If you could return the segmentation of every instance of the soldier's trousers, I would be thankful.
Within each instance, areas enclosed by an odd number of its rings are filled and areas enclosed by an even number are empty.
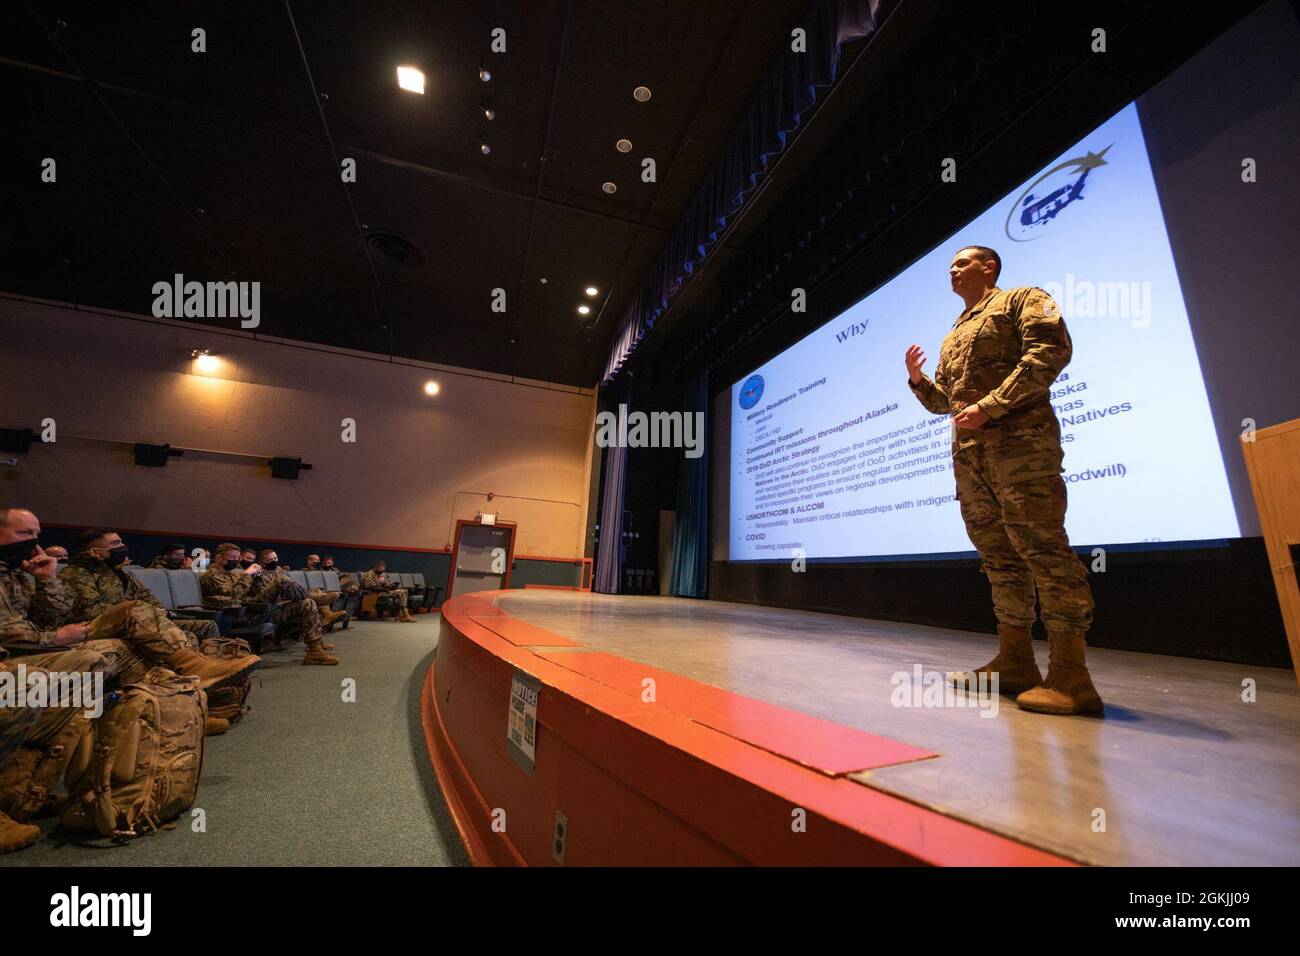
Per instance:
[[[1091,624],[1094,603],[1085,568],[1070,546],[1065,530],[1066,488],[1060,473],[1061,447],[1053,436],[1001,436],[996,440],[963,440],[953,454],[958,499],[969,536],[976,548],[991,587],[998,624],[1028,627],[1035,619],[1035,592],[1044,623],[1051,633],[1085,632]]]
[[[137,682],[152,667],[167,665],[167,661],[177,652],[191,647],[187,635],[169,619],[163,610],[141,601],[122,601],[91,621],[82,647],[91,647],[101,653],[118,654],[117,679],[122,684]]]
[[[77,713],[90,709],[90,704],[83,699],[84,707],[14,707],[0,706],[0,772],[6,767],[13,756],[24,743],[42,745],[52,741]],[[48,681],[50,672],[88,674],[102,673],[106,686],[118,663],[118,655],[106,655],[84,644],[50,653],[30,654],[0,662],[0,669],[6,669],[16,676],[19,663],[24,665],[28,674],[43,670]]]
[[[188,619],[171,619],[173,623],[183,632],[192,648],[197,648],[203,640],[221,636],[217,622],[210,620]]]
[[[409,600],[408,590],[404,588],[393,588],[386,592],[389,596],[394,597],[398,600],[399,607],[405,611],[408,607],[408,598]]]
[[[277,629],[288,638],[301,641],[309,645],[321,639],[321,617],[318,605],[312,598],[308,597],[297,601],[289,600],[280,602],[276,605]]]

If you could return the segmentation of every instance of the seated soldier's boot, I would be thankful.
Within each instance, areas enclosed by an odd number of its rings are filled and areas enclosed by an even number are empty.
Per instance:
[[[302,662],[303,664],[336,665],[340,662],[339,658],[328,653],[319,639],[308,644],[308,648]]]
[[[1034,657],[1032,635],[1029,627],[1020,627],[998,624],[999,650],[993,660],[973,672],[955,672],[948,675],[953,685],[968,692],[976,692],[979,688],[977,675],[998,673],[998,693],[1014,696],[1042,684],[1043,677]]]
[[[37,842],[41,835],[41,829],[34,825],[18,823],[0,811],[0,854],[6,853],[23,849]]]
[[[183,648],[172,654],[166,661],[166,666],[182,676],[192,676],[200,678],[200,686],[203,690],[242,683],[261,658],[253,655],[232,659],[209,658],[190,648]]]
[[[401,608],[401,616],[399,617],[399,621],[405,623],[413,623],[417,622],[415,617],[410,612],[408,608]]]
[[[1015,701],[1021,709],[1055,715],[1102,714],[1104,704],[1093,684],[1085,664],[1085,640],[1083,632],[1065,633],[1048,632],[1051,650],[1047,677],[1040,685],[1020,694]]]
[[[206,719],[205,730],[204,736],[209,736],[222,734],[228,731],[231,725],[229,720],[222,718],[209,715]]]

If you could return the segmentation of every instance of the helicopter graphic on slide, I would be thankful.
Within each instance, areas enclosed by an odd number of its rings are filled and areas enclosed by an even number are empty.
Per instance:
[[[1096,153],[1089,151],[1084,156],[1068,159],[1045,172],[1029,186],[1009,211],[1005,226],[1006,235],[1015,242],[1026,242],[1040,237],[1041,229],[1072,203],[1085,198],[1082,191],[1092,169],[1108,164],[1104,158],[1113,143]],[[1051,191],[1042,196],[1035,192],[1044,182]]]

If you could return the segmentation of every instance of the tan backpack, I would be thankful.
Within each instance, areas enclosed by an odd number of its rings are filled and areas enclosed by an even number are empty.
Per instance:
[[[207,701],[197,678],[179,676],[168,670],[155,667],[139,681],[121,688],[123,698],[102,716],[96,726],[93,755],[85,764],[85,770],[69,780],[69,801],[62,815],[63,825],[71,829],[95,829],[119,843],[159,828],[193,806],[196,799],[202,764]],[[73,764],[82,764],[74,755]]]
[[[209,716],[225,719],[233,724],[239,721],[248,709],[247,700],[251,691],[254,670],[249,670],[241,684],[229,685],[207,691]],[[223,660],[240,658],[253,655],[248,642],[237,638],[216,637],[202,640],[199,650],[204,656]]]

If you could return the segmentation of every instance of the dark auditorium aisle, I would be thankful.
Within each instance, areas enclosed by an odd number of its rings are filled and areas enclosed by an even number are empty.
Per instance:
[[[191,832],[191,814],[182,815],[175,830],[152,834],[120,847],[105,839],[82,839],[56,827],[55,819],[40,821],[46,837],[24,852],[0,857],[0,866],[93,866],[468,865],[427,758],[420,724],[419,692],[438,638],[439,614],[420,615],[414,628],[394,622],[360,622],[329,636],[343,662],[336,667],[303,667],[301,645],[266,654],[257,672],[248,716],[225,735],[206,738],[203,774],[196,806],[206,811],[207,833]],[[356,679],[356,703],[342,702],[342,680]]]

